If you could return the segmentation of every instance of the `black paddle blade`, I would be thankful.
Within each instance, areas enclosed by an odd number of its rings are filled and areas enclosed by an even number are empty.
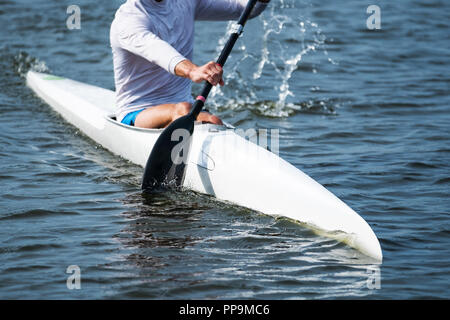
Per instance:
[[[161,134],[153,147],[146,164],[142,181],[142,189],[148,191],[158,187],[164,184],[170,185],[174,183],[178,186],[182,185],[184,178],[185,168],[188,158],[191,138],[194,128],[194,120],[193,115],[189,114],[179,118],[170,124]]]

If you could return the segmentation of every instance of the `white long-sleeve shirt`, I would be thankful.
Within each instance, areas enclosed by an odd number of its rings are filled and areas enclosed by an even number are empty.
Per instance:
[[[115,83],[116,88],[117,120],[121,121],[126,114],[144,108],[161,104],[182,102],[184,101],[193,102],[191,91],[191,80],[175,76],[175,66],[180,62],[186,59],[192,60],[193,54],[194,32],[194,20],[233,20],[238,18],[249,0],[164,0],[160,2],[153,0],[129,0],[119,8],[111,25],[110,38],[113,56]],[[258,2],[252,13],[251,18],[259,15],[265,8],[266,4]]]

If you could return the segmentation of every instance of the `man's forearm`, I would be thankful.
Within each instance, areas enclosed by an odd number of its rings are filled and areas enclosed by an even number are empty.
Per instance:
[[[175,75],[186,78],[189,78],[190,80],[190,75],[191,73],[197,66],[187,59],[182,61],[175,66]]]
[[[207,81],[214,86],[218,84],[225,85],[222,78],[223,72],[223,68],[213,61],[211,61],[202,66],[198,66],[186,59],[182,61],[175,66],[175,75],[182,77],[187,78],[194,82],[199,83],[203,81]]]

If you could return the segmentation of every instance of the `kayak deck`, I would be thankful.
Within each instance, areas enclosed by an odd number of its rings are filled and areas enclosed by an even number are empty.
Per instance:
[[[301,171],[276,155],[245,139],[226,127],[207,124],[197,124],[194,133],[183,186],[198,192],[213,195],[218,199],[226,201],[270,215],[287,217],[300,222],[322,235],[344,242],[378,261],[382,261],[382,252],[378,239],[366,221],[343,202],[318,183]],[[139,165],[144,167],[151,150],[162,129],[145,129],[133,127],[119,123],[112,118],[115,107],[115,95],[113,91],[68,79],[30,71],[27,75],[27,85],[70,123],[77,127],[89,137],[112,152]]]

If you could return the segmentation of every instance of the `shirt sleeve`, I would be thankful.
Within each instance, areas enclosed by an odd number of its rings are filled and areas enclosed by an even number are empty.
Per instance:
[[[238,19],[248,2],[248,0],[197,0],[196,3],[195,20],[234,20]],[[267,5],[267,3],[257,2],[250,16],[250,19],[255,17],[259,15],[263,12]]]
[[[132,21],[131,19],[127,19],[119,28],[117,31],[117,40],[120,47],[132,53],[142,57],[164,69],[172,74],[175,74],[175,66],[186,58],[167,42],[161,39],[151,31],[149,29],[145,24],[139,21]]]

